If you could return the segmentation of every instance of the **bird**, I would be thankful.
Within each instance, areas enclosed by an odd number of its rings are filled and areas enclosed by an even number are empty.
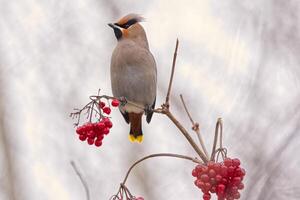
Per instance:
[[[120,104],[119,109],[125,120],[130,125],[129,140],[132,142],[136,142],[140,143],[143,141],[142,122],[142,117],[145,113],[147,123],[150,123],[152,118],[156,100],[157,82],[157,72],[156,63],[154,57],[150,51],[146,33],[140,22],[144,21],[144,18],[140,15],[131,13],[123,17],[115,23],[110,23],[108,24],[113,30],[118,43],[112,53],[110,69],[112,94],[116,98],[123,98],[129,103]]]

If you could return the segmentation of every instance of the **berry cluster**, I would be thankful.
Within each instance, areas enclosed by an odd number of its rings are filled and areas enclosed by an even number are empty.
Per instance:
[[[227,158],[221,163],[210,161],[205,165],[201,164],[198,165],[193,169],[192,174],[195,178],[196,176],[195,184],[203,193],[203,200],[211,200],[211,194],[209,193],[214,193],[218,196],[218,200],[230,200],[239,199],[240,195],[239,190],[242,190],[244,188],[244,184],[242,182],[245,175],[245,170],[240,167],[240,160],[236,158],[234,159]]]
[[[98,120],[97,118],[97,122],[92,123],[91,120],[83,125],[77,127],[76,132],[79,136],[80,141],[87,141],[88,145],[93,145],[93,143],[96,147],[100,147],[102,145],[102,141],[105,135],[108,135],[113,125],[109,117],[102,115],[104,114],[100,114]],[[111,109],[108,105],[107,107],[105,103],[106,102],[100,101],[97,107],[100,112],[98,113],[101,113],[101,109],[107,116],[111,113]],[[117,99],[113,99],[111,103],[112,106],[115,107],[119,106],[119,102]],[[92,115],[92,113],[89,114]]]

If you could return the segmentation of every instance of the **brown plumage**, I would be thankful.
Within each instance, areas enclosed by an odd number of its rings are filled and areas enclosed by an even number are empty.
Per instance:
[[[118,41],[117,45],[113,52],[111,60],[111,76],[112,92],[115,97],[124,97],[129,101],[134,103],[135,105],[128,103],[124,106],[119,107],[122,114],[126,122],[130,124],[130,131],[129,138],[133,143],[134,141],[141,142],[143,138],[142,127],[142,114],[147,114],[146,121],[150,123],[153,113],[150,109],[155,107],[157,77],[156,64],[153,56],[150,51],[145,31],[139,23],[143,18],[135,14],[129,14],[124,17],[114,24],[109,24],[109,26],[113,28],[115,35]]]

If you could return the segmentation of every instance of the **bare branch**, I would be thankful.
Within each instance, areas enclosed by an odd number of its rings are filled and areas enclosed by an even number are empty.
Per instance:
[[[196,163],[202,163],[201,161],[196,158],[193,158],[188,156],[176,154],[168,153],[161,153],[157,154],[152,154],[144,157],[135,162],[129,169],[127,172],[123,182],[122,183],[124,186],[126,182],[130,173],[135,166],[141,162],[150,158],[159,157],[173,157],[183,159],[189,160]]]
[[[72,160],[70,163],[72,166],[74,170],[79,178],[81,182],[84,187],[86,194],[86,199],[89,200],[90,200],[90,195],[88,185],[86,181],[84,179],[80,172],[75,164],[74,160],[73,162]]]
[[[178,38],[176,41],[176,45],[174,53],[172,65],[172,69],[169,83],[168,90],[165,102],[165,104],[168,108],[169,106],[169,101],[171,90],[173,79],[175,68],[176,61],[178,48],[179,42]]]
[[[207,158],[209,157],[208,154],[207,150],[205,146],[204,141],[200,133],[199,123],[195,122],[194,121],[192,118],[190,113],[189,112],[185,102],[183,98],[183,96],[184,95],[180,94],[181,101],[188,116],[192,124],[192,130],[194,130],[198,138],[200,144]]]

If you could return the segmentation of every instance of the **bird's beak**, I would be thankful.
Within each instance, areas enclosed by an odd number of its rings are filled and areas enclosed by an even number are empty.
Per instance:
[[[113,24],[112,23],[108,23],[108,27],[109,26],[114,29],[115,28],[117,27]]]

